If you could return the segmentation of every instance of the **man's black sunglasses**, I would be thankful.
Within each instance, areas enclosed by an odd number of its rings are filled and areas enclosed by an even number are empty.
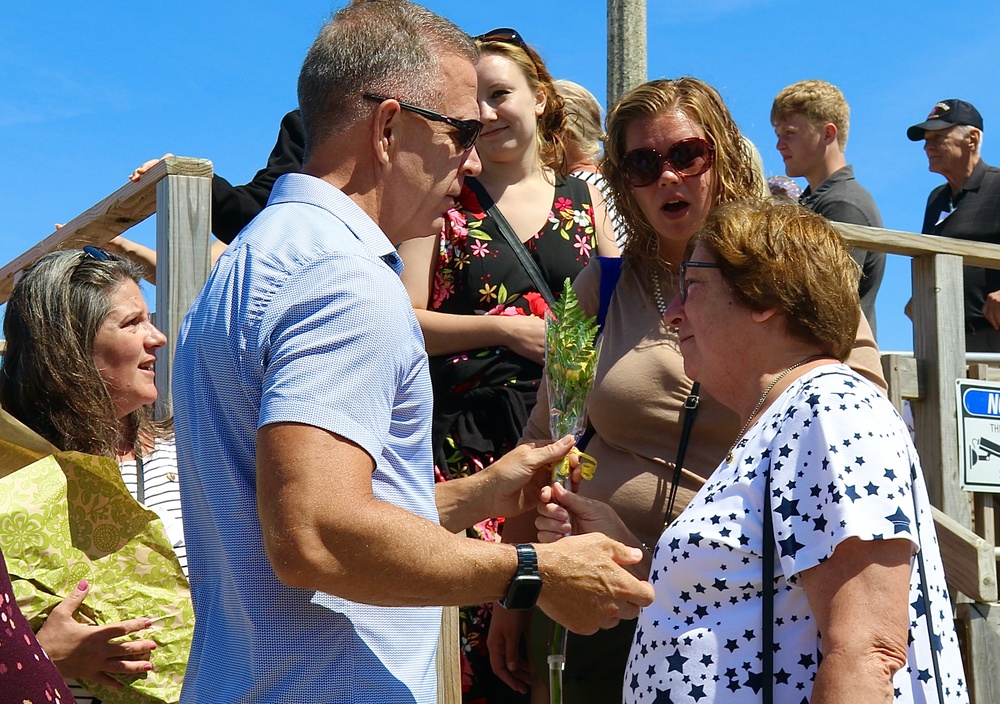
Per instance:
[[[517,46],[523,49],[527,49],[527,45],[519,33],[515,30],[511,28],[498,28],[474,37],[474,41],[485,42],[498,42],[510,44]]]
[[[404,109],[432,121],[442,122],[453,128],[456,132],[456,140],[460,148],[464,151],[473,147],[484,125],[479,120],[473,119],[464,120],[446,116],[435,111],[410,104],[397,99],[393,99]],[[393,98],[384,97],[368,93],[362,94],[365,99],[381,103]]]

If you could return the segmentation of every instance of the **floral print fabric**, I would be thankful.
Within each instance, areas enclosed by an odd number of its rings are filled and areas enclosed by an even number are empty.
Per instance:
[[[434,430],[435,470],[439,481],[467,476],[492,463],[515,446],[532,409],[543,367],[500,346],[430,359],[430,368],[435,397]],[[457,208],[449,211],[441,236],[430,302],[431,310],[462,315],[543,315],[548,306],[510,246],[469,187],[464,184]],[[523,245],[536,263],[552,292],[561,291],[566,278],[574,279],[595,253],[596,241],[593,206],[588,185],[575,177],[558,177],[551,211],[541,229]],[[461,612],[463,698],[466,703],[527,701],[493,676],[486,644],[491,604],[464,608]],[[496,541],[503,521],[490,519],[470,529],[470,536]]]

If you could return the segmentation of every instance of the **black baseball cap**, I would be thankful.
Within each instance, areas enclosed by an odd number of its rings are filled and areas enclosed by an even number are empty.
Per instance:
[[[979,112],[971,103],[956,99],[948,99],[937,103],[924,122],[908,127],[907,136],[911,141],[918,141],[924,139],[924,132],[928,130],[937,130],[946,129],[956,125],[970,125],[983,130],[983,120]]]

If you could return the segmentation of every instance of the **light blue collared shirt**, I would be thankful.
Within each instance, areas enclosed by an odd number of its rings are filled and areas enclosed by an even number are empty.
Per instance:
[[[435,656],[440,628],[440,608],[374,608],[322,593],[285,587],[277,578],[264,552],[257,506],[255,457],[257,428],[270,423],[297,422],[322,428],[357,443],[375,459],[374,496],[437,523],[430,435],[432,395],[422,335],[399,275],[403,265],[387,237],[355,203],[328,183],[306,174],[288,174],[277,180],[268,205],[224,253],[184,321],[177,344],[173,396],[184,518],[196,627],[182,698],[186,702],[395,702],[436,702]],[[330,481],[336,481],[336,467],[329,467]]]

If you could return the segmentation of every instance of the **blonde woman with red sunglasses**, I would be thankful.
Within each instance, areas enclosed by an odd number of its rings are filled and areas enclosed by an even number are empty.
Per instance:
[[[602,168],[626,232],[620,277],[609,302],[595,384],[589,399],[589,421],[595,432],[586,449],[599,462],[596,477],[581,486],[580,493],[611,505],[631,532],[645,545],[654,545],[665,525],[683,509],[725,454],[741,423],[735,414],[703,392],[693,413],[685,408],[694,383],[685,375],[676,332],[662,321],[669,301],[677,294],[679,267],[689,241],[704,225],[711,210],[722,203],[760,198],[765,189],[760,172],[754,168],[751,145],[742,136],[717,90],[699,79],[687,77],[647,82],[625,95],[609,112]],[[590,637],[570,636],[563,700],[574,703],[620,701],[622,680],[635,625],[634,620]],[[509,612],[495,619],[490,635],[491,652],[507,656],[493,658],[494,670],[512,686],[526,687],[531,679],[529,663],[517,654],[522,635],[529,630],[525,617]],[[877,348],[864,322],[849,363],[884,388]],[[590,315],[598,312],[601,267],[599,262],[582,272],[573,286]],[[534,670],[544,674],[548,620],[536,612],[530,626]],[[526,441],[548,436],[547,400],[542,392],[522,439]],[[512,520],[504,539],[517,540],[536,534],[531,519]],[[674,471],[686,413],[693,416],[683,470]],[[667,516],[668,499],[673,491],[676,501]]]

